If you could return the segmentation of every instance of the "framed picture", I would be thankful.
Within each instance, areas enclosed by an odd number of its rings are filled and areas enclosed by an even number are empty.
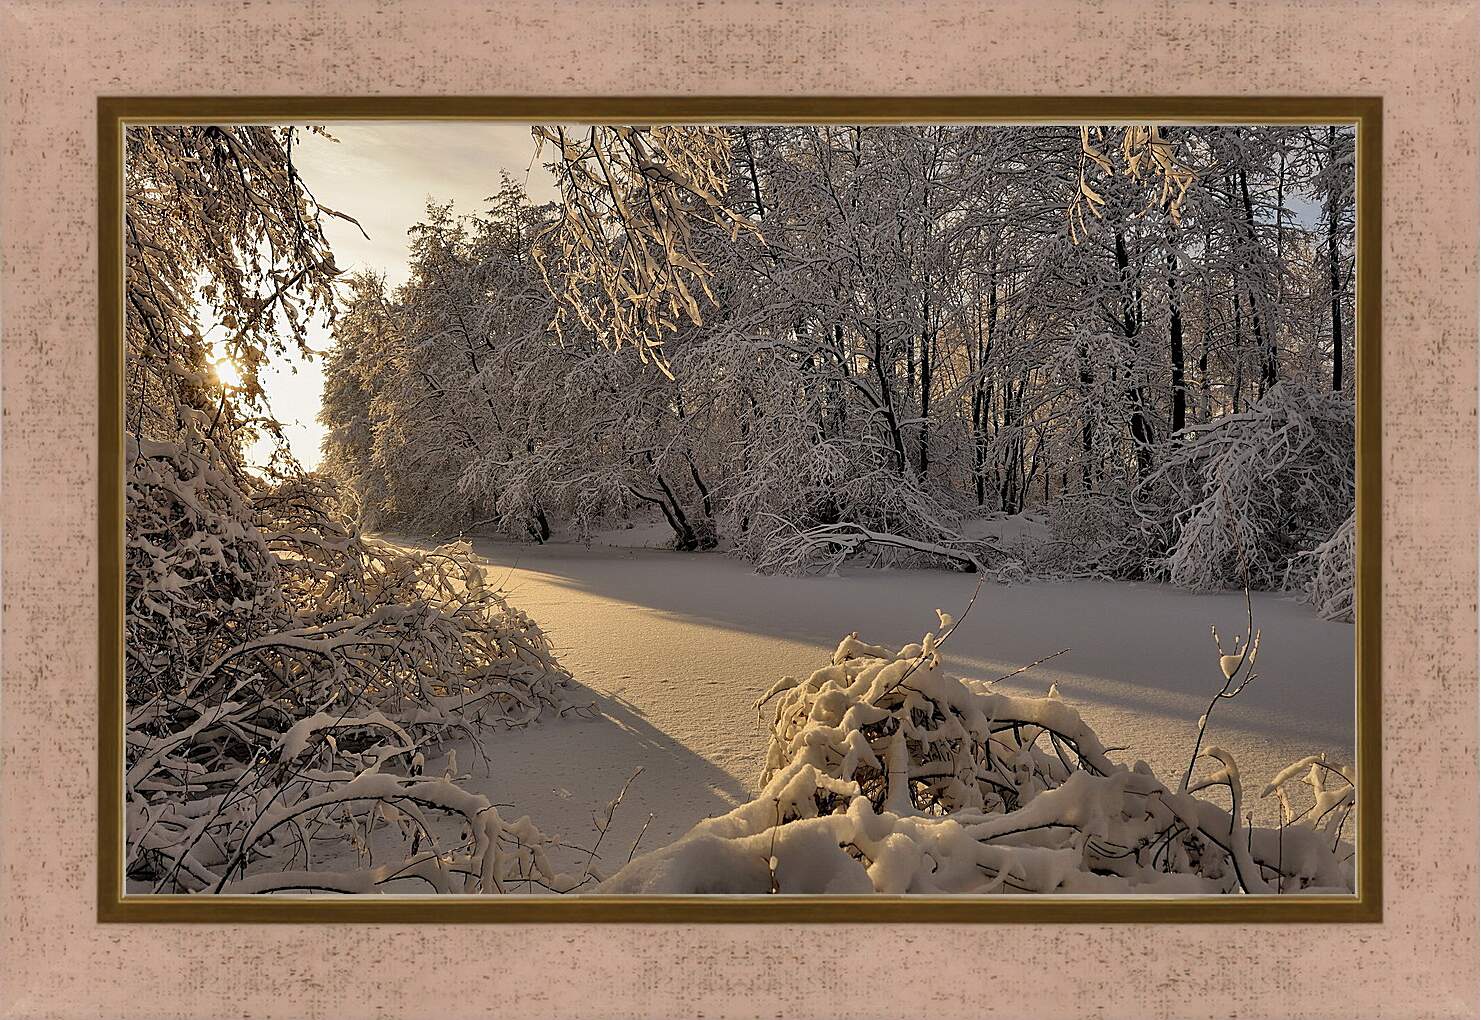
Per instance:
[[[100,594],[98,917],[105,921],[1378,922],[1382,916],[1379,642],[1381,101],[1367,98],[953,98],[113,98],[99,100]]]

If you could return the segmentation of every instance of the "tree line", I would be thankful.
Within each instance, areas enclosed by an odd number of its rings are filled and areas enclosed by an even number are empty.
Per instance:
[[[560,528],[579,536],[648,508],[664,517],[680,550],[726,545],[763,566],[819,530],[846,526],[946,550],[962,547],[965,521],[1032,512],[1057,536],[1043,559],[1128,576],[1169,576],[1192,508],[1228,479],[1200,458],[1229,455],[1230,442],[1203,442],[1220,422],[1241,433],[1234,450],[1305,443],[1295,461],[1243,458],[1273,493],[1299,461],[1295,488],[1322,490],[1296,509],[1270,507],[1248,536],[1250,503],[1217,498],[1231,542],[1205,580],[1238,583],[1258,542],[1275,536],[1285,568],[1336,532],[1350,512],[1354,238],[1353,131],[1335,126],[1109,127],[813,126],[534,128],[561,200],[537,206],[507,177],[483,209],[468,214],[435,203],[410,234],[409,282],[394,289],[371,273],[349,281],[326,364],[324,464],[371,526],[439,532],[495,527],[542,542]],[[1199,485],[1167,484],[1173,464],[1182,477],[1217,475]]]

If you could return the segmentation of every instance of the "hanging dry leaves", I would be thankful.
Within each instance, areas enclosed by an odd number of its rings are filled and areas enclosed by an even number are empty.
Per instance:
[[[1180,221],[1182,204],[1190,187],[1197,179],[1197,173],[1175,154],[1173,143],[1162,135],[1160,127],[1153,125],[1131,125],[1124,128],[1120,147],[1121,175],[1139,181],[1149,177],[1161,181],[1161,193],[1149,201],[1142,214],[1153,208],[1163,208],[1174,222]],[[1097,174],[1112,178],[1118,173],[1106,151],[1112,135],[1106,128],[1081,126],[1081,154],[1079,170],[1078,191],[1068,210],[1071,238],[1077,243],[1089,235],[1086,213],[1099,220],[1106,203],[1105,196],[1090,182]]]

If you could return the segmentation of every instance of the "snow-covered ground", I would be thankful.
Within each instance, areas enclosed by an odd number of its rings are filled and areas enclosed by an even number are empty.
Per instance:
[[[602,536],[607,545],[526,545],[475,539],[474,549],[492,563],[511,600],[539,623],[580,685],[575,699],[593,702],[597,716],[548,720],[528,730],[490,735],[484,740],[485,763],[471,748],[458,750],[459,768],[473,772],[475,788],[572,844],[591,846],[594,820],[638,766],[645,770],[631,786],[599,851],[609,871],[622,863],[651,812],[641,850],[669,843],[698,821],[751,798],[762,763],[767,730],[752,704],[779,676],[807,674],[825,664],[841,637],[856,630],[866,641],[900,646],[936,625],[936,607],[960,616],[977,582],[971,575],[932,570],[845,570],[837,577],[759,576],[733,557],[639,548],[646,536],[631,533]],[[1003,585],[987,582],[973,610],[945,646],[944,667],[955,675],[989,681],[1063,648],[1070,651],[1001,683],[1003,691],[1042,695],[1051,682],[1084,715],[1109,747],[1127,746],[1122,760],[1144,759],[1174,787],[1187,761],[1199,718],[1222,681],[1209,627],[1216,624],[1226,643],[1245,628],[1242,594],[1195,594],[1159,585],[1086,581]],[[1323,621],[1307,607],[1278,594],[1254,596],[1256,625],[1262,629],[1258,679],[1237,699],[1216,706],[1207,742],[1235,753],[1258,821],[1273,822],[1271,807],[1253,799],[1273,772],[1307,754],[1324,750],[1336,764],[1353,761],[1353,626]]]

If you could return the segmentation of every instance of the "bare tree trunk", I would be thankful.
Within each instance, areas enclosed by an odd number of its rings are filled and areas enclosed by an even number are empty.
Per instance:
[[[1332,174],[1329,195],[1327,254],[1329,278],[1331,329],[1333,356],[1332,389],[1339,392],[1343,389],[1343,340],[1341,300],[1342,296],[1338,237],[1341,209],[1339,194],[1335,174]],[[1329,126],[1327,130],[1328,134],[1329,158],[1335,163],[1336,148],[1335,127]]]
[[[762,196],[754,153],[751,140],[751,130],[745,127],[739,127],[739,133],[743,142],[749,179],[752,187],[753,197],[758,219],[765,220],[767,212]]]
[[[974,305],[977,309],[977,364],[972,396],[973,434],[973,461],[975,489],[978,507],[985,505],[986,486],[985,471],[988,444],[986,430],[988,407],[988,362],[993,352],[997,297],[997,276],[995,263],[989,271],[989,287],[985,329],[979,300],[974,299]]]
[[[1248,286],[1248,294],[1251,316],[1251,326],[1256,348],[1261,357],[1260,395],[1264,393],[1278,381],[1278,362],[1274,337],[1267,339],[1262,322],[1254,287]],[[1255,230],[1252,201],[1245,169],[1240,166],[1237,175],[1242,197],[1247,235],[1252,252],[1258,248],[1258,240]],[[1256,267],[1249,266],[1251,277]]]
[[[930,296],[928,287],[922,297],[923,322],[921,336],[920,383],[920,406],[921,422],[919,436],[918,464],[920,476],[924,479],[927,475],[929,463],[929,444],[930,404],[932,380],[930,312]]]
[[[1231,411],[1236,414],[1240,413],[1243,387],[1244,353],[1242,347],[1243,340],[1242,327],[1242,306],[1237,278],[1232,291],[1234,316],[1233,320],[1235,363],[1235,372],[1231,403]]]
[[[1171,380],[1172,397],[1170,428],[1171,433],[1177,433],[1185,427],[1187,397],[1186,387],[1183,326],[1180,285],[1176,273],[1176,257],[1170,249],[1167,255],[1170,314],[1169,332],[1170,336]]]
[[[644,451],[644,457],[649,467],[652,478],[662,492],[662,496],[654,496],[643,492],[634,486],[628,485],[629,491],[644,501],[658,505],[675,533],[674,547],[682,552],[714,547],[715,542],[712,530],[697,531],[690,522],[681,501],[658,467],[651,451]]]
[[[1021,511],[1023,503],[1024,474],[1023,465],[1024,446],[1022,397],[1024,392],[1022,380],[1016,388],[1010,376],[1004,384],[1004,427],[1015,429],[1006,444],[1004,473],[1000,490],[1000,506],[1003,512],[1011,515]]]
[[[1137,299],[1132,281],[1124,232],[1118,229],[1115,234],[1115,255],[1122,292],[1122,310],[1121,325],[1126,339],[1133,353],[1132,363],[1127,366],[1130,383],[1128,392],[1131,403],[1129,427],[1134,446],[1138,475],[1142,475],[1151,469],[1152,434],[1146,419],[1144,388],[1140,382],[1134,355],[1139,346],[1140,323],[1137,314]]]
[[[877,382],[880,386],[882,399],[881,408],[885,417],[889,435],[898,467],[902,474],[908,473],[909,461],[895,408],[891,383],[884,362],[883,338],[877,326],[873,331],[874,345],[873,365]]]
[[[1088,402],[1084,406],[1081,432],[1082,460],[1081,468],[1083,488],[1086,493],[1093,491],[1096,474],[1093,453],[1095,442],[1095,427]],[[1079,347],[1080,361],[1080,380],[1082,392],[1088,400],[1089,393],[1094,380],[1094,376],[1089,364],[1088,351],[1082,343]]]

